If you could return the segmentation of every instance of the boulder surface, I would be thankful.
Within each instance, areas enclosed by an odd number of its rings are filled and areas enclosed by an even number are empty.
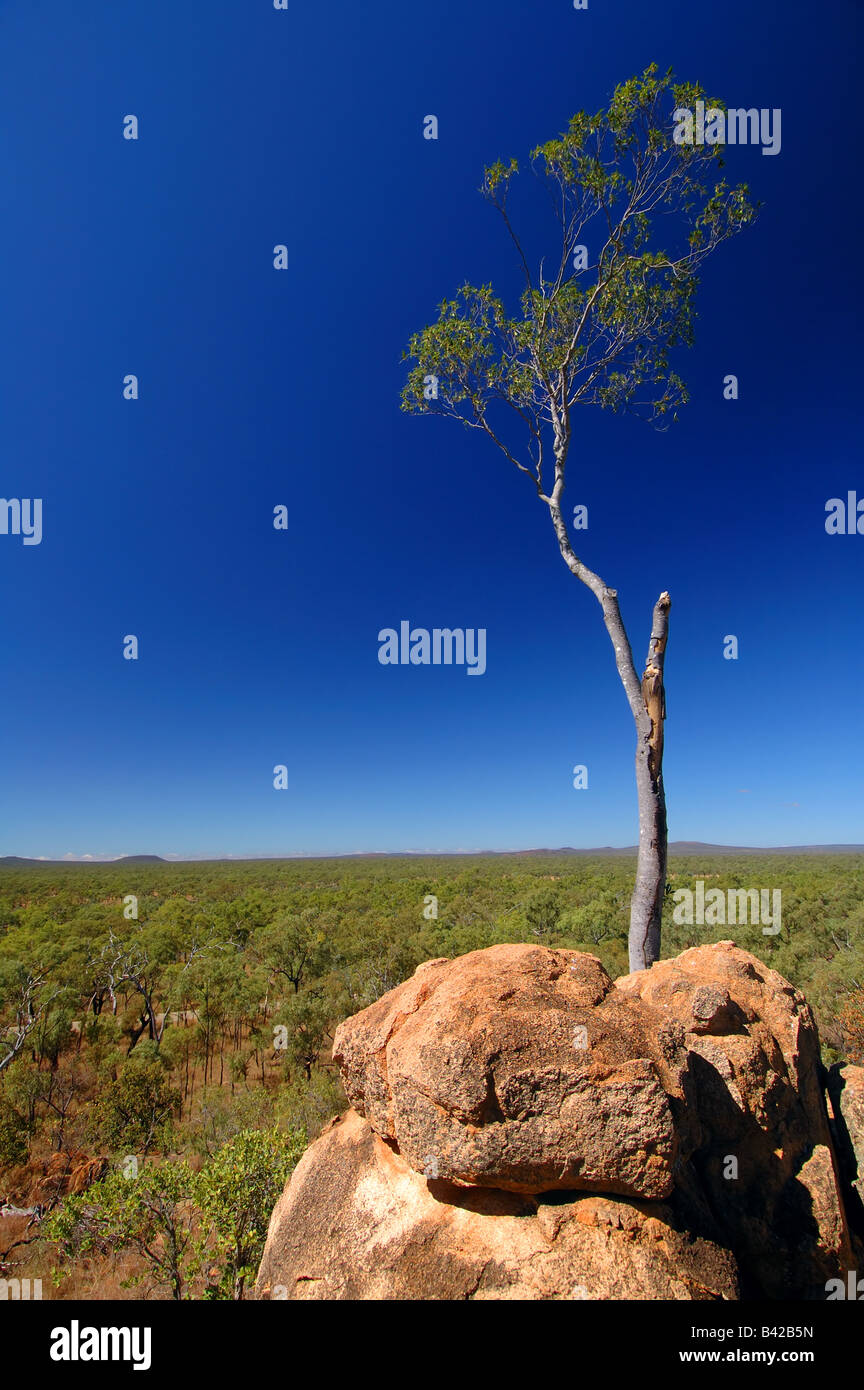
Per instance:
[[[833,1118],[832,1130],[839,1163],[847,1186],[847,1209],[851,1225],[861,1243],[857,1268],[864,1268],[864,1067],[852,1064],[841,1066],[836,1064],[829,1069],[828,1090]]]
[[[693,949],[617,981],[616,990],[680,1021],[693,1062],[701,1144],[690,1163],[715,1218],[739,1256],[753,1292],[777,1299],[815,1295],[839,1264],[850,1267],[852,1253],[822,1086],[819,1039],[813,1014],[803,995],[780,975],[729,940]]]
[[[503,945],[425,964],[407,981],[337,1028],[333,1049],[352,1108],[309,1146],[273,1213],[257,1283],[259,1298],[650,1299],[825,1298],[827,1282],[857,1266],[847,1221],[847,1201],[857,1200],[833,1147],[842,1125],[861,1173],[862,1068],[846,1068],[837,1080],[833,1130],[829,1124],[816,1026],[807,1001],[781,976],[729,941],[696,948],[613,983],[597,957],[532,945]]]
[[[735,1260],[728,1251],[679,1229],[672,1212],[661,1203],[642,1205],[619,1198],[574,1194],[567,1199],[535,1197],[484,1188],[455,1187],[420,1175],[355,1112],[350,1110],[323,1132],[305,1153],[273,1214],[257,1284],[258,1298],[300,1300],[434,1299],[521,1300],[617,1299],[734,1300],[739,1296]]]
[[[408,981],[338,1027],[333,1050],[351,1103],[416,1169],[452,1181],[516,1191],[590,1190],[659,1200],[673,1190],[675,1165],[692,1126],[675,1122],[684,1116],[689,1063],[681,1028],[643,1003],[618,992],[598,958],[577,952],[522,945],[499,945],[450,960],[429,961]]]

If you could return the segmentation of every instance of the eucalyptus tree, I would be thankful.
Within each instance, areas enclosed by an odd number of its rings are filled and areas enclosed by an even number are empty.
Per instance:
[[[662,429],[689,396],[672,363],[673,350],[693,344],[697,272],[706,259],[756,215],[745,185],[729,186],[720,175],[722,145],[675,143],[673,111],[691,109],[706,95],[698,85],[679,83],[653,66],[617,87],[606,110],[573,115],[565,132],[532,150],[529,164],[550,197],[554,253],[542,256],[536,268],[515,229],[507,201],[520,167],[515,159],[486,167],[481,191],[501,217],[514,246],[522,284],[517,311],[511,314],[489,284],[463,286],[439,307],[438,319],[412,336],[404,358],[411,363],[401,402],[409,412],[444,415],[484,434],[529,481],[548,514],[565,565],[595,596],[612,643],[617,670],[635,723],[639,835],[636,881],[631,901],[629,940],[631,970],[645,968],[659,957],[661,915],[666,881],[667,821],[662,767],[665,714],[664,666],[671,598],[664,590],[654,606],[645,665],[640,678],[615,590],[575,552],[562,506],[572,445],[583,468],[598,467],[579,452],[581,411],[588,407],[636,413]],[[658,526],[663,498],[651,497]]]

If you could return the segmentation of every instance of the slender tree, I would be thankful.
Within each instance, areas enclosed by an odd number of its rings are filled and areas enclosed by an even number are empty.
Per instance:
[[[514,245],[524,281],[518,311],[511,317],[490,285],[462,285],[455,298],[441,303],[437,321],[412,336],[404,358],[412,363],[401,401],[409,412],[444,415],[485,434],[530,481],[548,511],[565,565],[596,597],[614,649],[616,665],[636,727],[636,775],[639,815],[639,850],[629,932],[631,970],[644,969],[659,958],[661,914],[666,882],[667,826],[662,767],[665,712],[664,665],[671,599],[665,590],[655,604],[644,672],[638,675],[616,592],[575,553],[561,507],[573,436],[578,440],[577,409],[589,406],[636,413],[662,429],[687,399],[686,386],[670,365],[673,348],[692,345],[697,273],[707,256],[755,217],[746,186],[729,187],[720,176],[722,145],[676,143],[674,109],[692,109],[705,94],[697,84],[679,84],[654,66],[616,88],[608,108],[594,115],[576,113],[564,134],[534,149],[530,166],[548,191],[556,223],[554,263],[547,274],[545,255],[535,270],[511,220],[507,199],[519,170],[516,159],[485,168],[481,191],[501,216]]]

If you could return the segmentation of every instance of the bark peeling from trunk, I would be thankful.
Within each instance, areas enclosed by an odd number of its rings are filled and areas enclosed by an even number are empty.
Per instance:
[[[671,603],[670,595],[665,591],[660,597],[655,608],[654,619],[646,664],[641,683],[642,697],[652,725],[650,741],[649,767],[654,778],[659,778],[662,773],[663,744],[666,713],[663,671],[666,645],[668,637],[668,614]]]

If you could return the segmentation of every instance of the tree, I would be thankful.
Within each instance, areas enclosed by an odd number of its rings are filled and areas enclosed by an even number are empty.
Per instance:
[[[317,976],[328,966],[331,954],[326,931],[314,911],[306,909],[300,915],[292,914],[282,917],[259,932],[255,943],[259,956],[272,975],[277,978],[281,977],[290,983],[297,995],[307,975]]]
[[[286,1028],[285,1052],[290,1061],[297,1065],[302,1066],[307,1080],[311,1079],[312,1067],[317,1061],[325,1042],[333,1015],[326,995],[321,988],[313,988],[288,997],[274,1018]]]
[[[664,664],[671,598],[664,590],[655,604],[644,672],[639,678],[615,590],[576,555],[562,511],[568,457],[575,432],[577,408],[591,406],[635,413],[662,428],[687,399],[686,387],[669,362],[673,348],[692,345],[697,271],[706,258],[755,216],[745,185],[730,187],[713,173],[722,163],[722,146],[674,143],[672,109],[692,109],[705,94],[697,84],[679,84],[654,66],[616,88],[607,111],[574,114],[567,131],[532,151],[532,168],[548,189],[557,226],[555,264],[548,276],[542,258],[536,275],[508,214],[508,195],[519,170],[516,159],[486,167],[481,191],[501,216],[516,249],[524,281],[518,313],[510,316],[490,285],[462,285],[455,299],[440,304],[438,320],[412,336],[404,358],[412,363],[401,401],[408,412],[443,415],[484,433],[531,483],[550,517],[564,564],[596,597],[614,649],[616,665],[636,727],[636,776],[639,817],[639,848],[629,932],[631,970],[644,969],[658,958],[666,871],[667,825],[662,769],[665,714]]]
[[[93,1107],[94,1126],[102,1140],[112,1151],[146,1155],[158,1143],[167,1144],[173,1117],[179,1109],[181,1100],[179,1091],[172,1086],[163,1066],[156,1056],[137,1060],[127,1061],[117,1077],[102,1089]]]
[[[122,933],[109,929],[108,940],[101,949],[102,991],[111,999],[112,1013],[117,1013],[117,992],[128,988],[141,1001],[138,1021],[130,1026],[129,1055],[146,1030],[150,1041],[160,1044],[170,1016],[170,994],[177,989],[193,963],[212,951],[225,949],[225,943],[213,943],[213,929],[205,929],[199,934],[193,924],[187,940],[182,936],[186,904],[179,907],[180,925],[157,915],[151,923],[135,924]],[[157,999],[162,991],[165,978],[170,984],[161,1017],[157,1009]],[[182,964],[176,959],[182,955]]]
[[[4,1026],[0,1021],[0,1072],[4,1071],[15,1059],[22,1050],[30,1037],[42,1024],[53,1000],[59,995],[60,990],[54,990],[46,997],[43,987],[48,971],[44,969],[29,969],[19,962],[3,964],[0,974],[0,1013],[9,1002],[10,1022]]]
[[[544,887],[535,891],[528,899],[525,909],[525,917],[533,935],[542,940],[551,938],[557,924],[561,909],[560,894],[552,887]]]
[[[262,1255],[272,1209],[305,1146],[305,1136],[297,1131],[286,1138],[278,1129],[264,1131],[248,1130],[240,1132],[222,1146],[198,1178],[197,1200],[215,1235],[220,1268],[218,1282],[210,1286],[208,1292],[211,1297],[242,1300],[248,1284],[253,1281]]]
[[[96,1252],[106,1256],[122,1249],[132,1249],[145,1261],[146,1271],[157,1285],[167,1286],[174,1300],[183,1299],[185,1286],[198,1267],[192,1240],[194,1232],[193,1201],[197,1179],[184,1161],[145,1166],[137,1176],[127,1178],[115,1170],[83,1193],[68,1196],[44,1223],[43,1234],[57,1244],[66,1260]],[[132,1277],[136,1283],[143,1275]]]
[[[28,1160],[32,1127],[27,1125],[24,1117],[14,1109],[4,1094],[0,1090],[0,1167],[23,1165]]]
[[[849,1059],[854,1064],[861,1065],[864,1061],[864,991],[857,989],[844,999],[838,1014],[838,1020],[843,1031],[844,1039]]]

